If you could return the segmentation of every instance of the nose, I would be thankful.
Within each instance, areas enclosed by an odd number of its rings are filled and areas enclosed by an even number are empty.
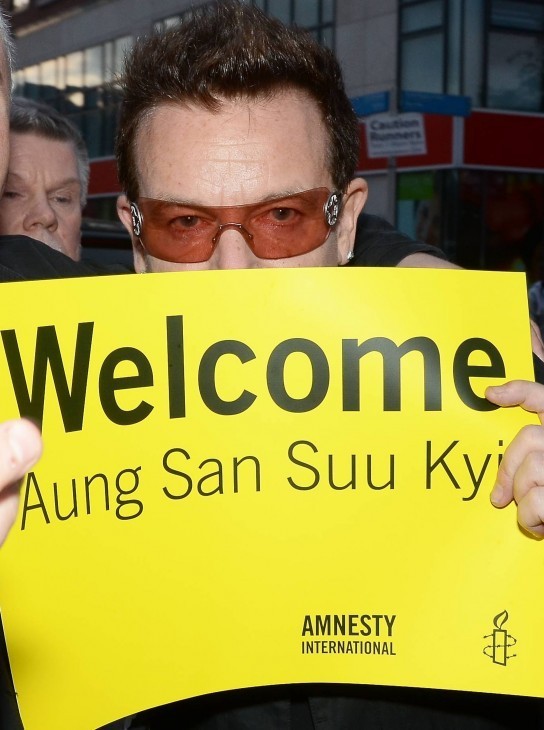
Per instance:
[[[253,254],[252,250],[248,244],[247,239],[251,240],[250,234],[238,224],[227,224],[220,227],[215,237],[215,249],[210,261],[213,269],[239,269],[254,268],[258,265],[259,259]]]
[[[48,199],[44,194],[33,198],[29,203],[26,213],[24,223],[25,229],[30,231],[34,228],[44,228],[54,232],[57,228],[58,222],[56,214]]]

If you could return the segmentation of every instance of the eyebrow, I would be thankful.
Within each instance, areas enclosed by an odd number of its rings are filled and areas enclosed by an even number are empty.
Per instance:
[[[53,187],[52,189],[57,189],[70,186],[73,185],[81,186],[81,184],[78,178],[69,178],[62,181],[58,184]]]
[[[75,184],[76,185],[81,186],[81,181],[77,178],[71,177],[61,181],[57,184],[53,185],[49,190],[55,190]],[[27,179],[15,171],[8,170],[6,181],[10,178],[15,178],[20,181],[25,183]]]
[[[188,199],[184,199],[174,198],[170,195],[159,195],[158,197],[144,196],[138,196],[144,199],[153,199],[158,200],[175,205],[180,205],[190,207],[222,207],[227,208],[234,207],[238,207],[246,205],[255,205],[292,196],[307,191],[308,188],[294,190],[293,189],[271,193],[251,203],[239,203],[231,205],[212,206]],[[318,187],[328,187],[324,185]]]

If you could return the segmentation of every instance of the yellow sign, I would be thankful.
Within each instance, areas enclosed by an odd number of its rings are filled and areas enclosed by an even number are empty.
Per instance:
[[[489,504],[489,494],[503,449],[530,416],[519,409],[496,409],[483,398],[486,385],[532,376],[524,275],[517,274],[419,270],[318,269],[187,273],[7,284],[0,287],[0,418],[26,413],[42,420],[46,454],[24,481],[19,521],[0,554],[0,601],[15,685],[26,730],[88,730],[145,708],[204,693],[248,686],[301,682],[393,684],[544,696],[541,619],[543,591],[533,577],[543,571],[543,546],[518,531],[514,506],[499,512]]]

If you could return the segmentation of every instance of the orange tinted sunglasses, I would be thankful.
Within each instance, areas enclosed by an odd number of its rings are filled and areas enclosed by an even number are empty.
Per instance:
[[[316,188],[247,205],[209,207],[143,197],[130,205],[134,235],[139,238],[145,250],[151,255],[159,259],[176,263],[197,263],[209,260],[224,230],[235,229],[242,234],[247,244],[259,259],[282,259],[301,255],[320,247],[327,239],[339,216],[342,194],[323,188]]]

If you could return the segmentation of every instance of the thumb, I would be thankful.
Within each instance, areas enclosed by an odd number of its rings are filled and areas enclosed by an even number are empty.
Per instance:
[[[493,403],[503,407],[521,406],[526,411],[538,414],[542,423],[544,416],[544,386],[530,381],[518,380],[514,380],[499,386],[490,386],[486,389],[485,394],[486,398]]]
[[[42,448],[41,436],[37,427],[29,421],[22,419],[0,423],[0,545],[1,545],[16,517],[19,499],[19,491],[20,481],[24,475],[38,459],[41,454]]]

